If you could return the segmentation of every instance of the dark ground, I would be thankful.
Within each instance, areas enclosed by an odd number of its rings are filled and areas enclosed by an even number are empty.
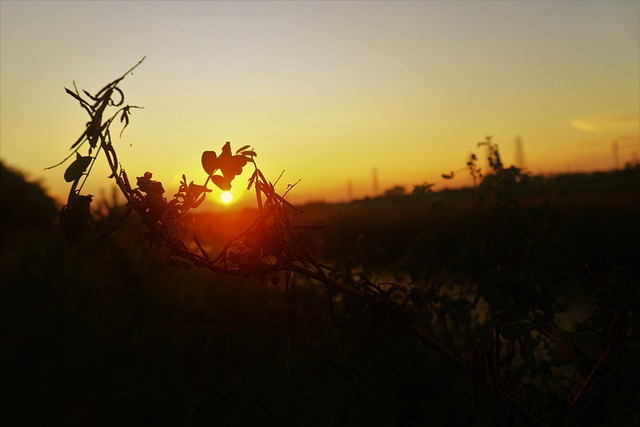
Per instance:
[[[347,298],[336,300],[337,325],[332,325],[324,288],[300,279],[289,293],[287,306],[288,338],[283,319],[283,289],[255,281],[221,277],[198,269],[186,270],[167,264],[163,251],[150,247],[133,220],[102,242],[85,242],[69,247],[56,227],[57,209],[37,185],[27,183],[3,166],[0,215],[2,284],[0,288],[0,423],[13,426],[232,425],[326,426],[359,425],[417,426],[422,425],[457,426],[528,425],[489,396],[476,395],[471,382],[408,334],[370,315],[366,308]],[[568,189],[568,196],[554,196],[552,209],[536,210],[545,196],[533,193],[522,199],[517,222],[491,223],[489,210],[477,209],[472,192],[434,193],[420,200],[410,197],[382,198],[341,205],[310,205],[297,221],[327,224],[325,229],[306,232],[301,235],[318,258],[349,271],[406,278],[426,272],[439,277],[472,276],[497,259],[508,263],[520,249],[509,242],[522,241],[549,254],[549,264],[560,269],[557,295],[565,299],[592,299],[592,283],[609,281],[617,267],[627,266],[637,287],[640,271],[640,178],[635,170],[629,173],[558,177],[552,185]],[[620,401],[618,419],[606,418],[603,425],[626,425],[627,420],[638,419],[637,408]],[[199,219],[210,228],[229,231],[232,220],[211,213]],[[638,386],[635,377],[624,393]]]

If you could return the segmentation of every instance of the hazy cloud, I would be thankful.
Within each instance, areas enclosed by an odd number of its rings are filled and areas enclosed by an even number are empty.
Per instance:
[[[577,129],[589,132],[636,127],[636,128],[640,127],[640,113],[633,114],[628,114],[616,116],[605,116],[586,118],[576,118],[571,121],[571,126]]]

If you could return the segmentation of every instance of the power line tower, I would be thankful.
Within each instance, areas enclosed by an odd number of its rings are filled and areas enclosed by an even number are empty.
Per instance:
[[[619,152],[618,141],[614,140],[611,145],[613,160],[613,166],[614,170],[618,170],[620,169],[619,158]]]
[[[522,138],[518,135],[515,140],[516,150],[516,167],[523,169],[526,167],[524,156]]]
[[[379,194],[378,181],[378,177],[377,168],[375,167],[374,166],[372,171],[373,187],[373,195],[375,196]]]

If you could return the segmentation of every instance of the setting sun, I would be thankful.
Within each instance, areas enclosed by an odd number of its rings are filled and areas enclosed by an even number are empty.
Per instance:
[[[220,195],[220,199],[224,204],[228,204],[232,202],[233,200],[233,196],[229,191],[225,191]]]

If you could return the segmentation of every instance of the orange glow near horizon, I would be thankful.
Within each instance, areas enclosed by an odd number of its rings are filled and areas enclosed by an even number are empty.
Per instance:
[[[482,154],[475,144],[491,134],[507,165],[517,162],[516,137],[521,137],[526,168],[535,174],[553,174],[568,171],[607,170],[636,161],[640,155],[640,2],[135,2],[112,4],[108,2],[0,2],[0,140],[0,159],[43,183],[51,195],[65,200],[70,187],[62,178],[65,166],[43,171],[66,156],[71,143],[83,132],[88,116],[62,88],[76,86],[93,94],[146,55],[146,61],[121,83],[126,103],[143,107],[132,111],[130,124],[119,139],[119,125],[111,129],[119,160],[131,178],[150,170],[172,197],[183,173],[199,184],[207,178],[200,165],[202,151],[219,149],[228,140],[233,147],[252,146],[259,156],[255,160],[267,179],[274,181],[285,171],[277,186],[278,192],[301,180],[286,198],[297,203],[322,200],[330,202],[378,195],[398,184],[408,190],[424,182],[435,183],[434,189],[466,185],[463,174],[453,181],[444,181],[440,174],[463,168],[470,152]],[[99,159],[85,190],[97,195],[112,186],[103,159]],[[250,202],[244,174],[233,181],[233,206]],[[217,192],[211,202],[221,204]]]

